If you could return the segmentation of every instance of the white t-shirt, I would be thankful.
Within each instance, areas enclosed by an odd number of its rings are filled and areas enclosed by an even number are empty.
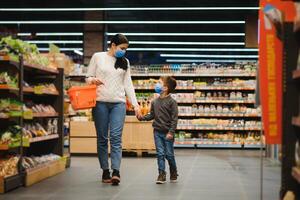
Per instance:
[[[114,103],[121,102],[126,102],[125,93],[128,97],[133,106],[138,106],[138,104],[135,93],[131,78],[129,60],[128,63],[128,68],[126,71],[120,68],[116,69],[114,66],[116,61],[115,57],[111,56],[106,52],[100,52],[94,54],[91,59],[90,63],[88,67],[87,78],[87,83],[90,83],[94,78],[98,78],[104,84],[97,87],[97,101]]]

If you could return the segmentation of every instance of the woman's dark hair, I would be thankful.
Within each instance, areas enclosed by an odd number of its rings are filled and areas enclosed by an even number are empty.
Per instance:
[[[118,45],[123,44],[129,44],[129,42],[125,35],[121,34],[117,34],[113,36],[110,42],[110,46],[112,46],[112,42],[113,43],[118,46]],[[122,58],[116,58],[115,68],[117,69],[120,68],[124,70],[127,70],[128,66],[128,63],[125,57],[120,57]]]

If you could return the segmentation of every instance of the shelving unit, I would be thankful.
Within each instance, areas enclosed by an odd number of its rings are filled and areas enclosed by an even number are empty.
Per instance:
[[[299,33],[299,29],[297,35],[294,31],[294,22],[285,22],[283,26],[283,68],[283,119],[282,126],[283,124],[282,143],[282,159],[281,182],[281,198],[285,195],[287,191],[291,191],[294,193],[297,200],[300,199],[300,180],[299,165],[295,167],[296,159],[295,161],[296,153],[296,143],[300,143],[300,106],[299,102],[300,86],[299,81],[300,75],[299,66],[296,65],[300,55],[299,53],[300,44],[298,38],[296,37]]]
[[[37,66],[33,66],[25,63],[24,64],[21,57],[19,63],[7,60],[9,57],[1,57],[0,64],[2,70],[13,70],[13,66],[17,70],[18,76],[19,87],[17,88],[1,85],[0,88],[0,95],[3,93],[10,96],[17,92],[19,102],[25,102],[29,100],[36,103],[44,103],[53,106],[57,113],[32,113],[32,115],[29,119],[24,116],[11,117],[11,116],[1,118],[0,120],[4,120],[9,123],[1,123],[0,131],[3,131],[5,127],[3,125],[9,126],[11,124],[18,124],[21,128],[27,123],[33,123],[38,122],[42,123],[50,119],[57,119],[56,131],[58,131],[54,134],[30,138],[25,137],[23,131],[22,133],[20,145],[9,149],[8,145],[0,145],[0,151],[8,151],[17,153],[20,156],[18,169],[19,173],[11,177],[0,179],[0,193],[4,193],[17,187],[25,185],[28,186],[25,181],[32,180],[30,185],[35,183],[60,172],[64,169],[66,164],[65,159],[56,162],[60,163],[60,169],[55,165],[45,164],[47,170],[42,172],[38,166],[37,169],[31,169],[29,174],[27,169],[26,172],[23,168],[21,162],[24,156],[38,156],[52,153],[64,157],[63,136],[63,80],[64,78],[63,69],[53,69]],[[45,90],[41,91],[36,88],[23,87],[23,82],[25,81],[34,84],[46,82],[52,82],[58,90],[54,92]],[[45,174],[43,178],[35,181],[32,177],[35,171],[38,171]],[[52,170],[51,174],[44,173]]]
[[[5,177],[0,177],[0,193],[5,193],[12,190],[17,188],[23,185],[23,179],[24,175],[22,172],[20,162],[23,151],[22,139],[20,143],[11,147],[7,144],[8,145],[0,145],[0,155],[4,155],[8,153],[12,153],[19,157],[19,161],[18,166],[16,166],[18,173],[11,176]],[[22,103],[23,99],[21,85],[23,78],[23,66],[22,62],[15,62],[7,60],[0,60],[0,71],[9,71],[13,73],[13,74],[17,74],[18,80],[18,88],[12,87],[7,85],[3,85],[0,89],[0,97],[2,98],[9,97],[20,100]],[[22,127],[23,121],[21,117],[8,117],[0,119],[1,123],[0,124],[0,130],[6,129],[9,126],[13,124],[17,124]],[[1,122],[5,119],[5,123]]]
[[[221,81],[231,79],[233,80],[238,79],[244,81],[255,81],[256,74],[256,70],[250,69],[244,70],[245,65],[238,67],[234,67],[239,64],[231,64],[228,66],[221,64],[216,67],[206,66],[210,64],[198,65],[190,65],[186,64],[180,65],[155,65],[131,66],[131,73],[137,95],[141,94],[139,100],[146,102],[148,101],[147,96],[143,97],[142,93],[149,94],[154,92],[154,86],[153,81],[158,79],[161,76],[174,76],[178,82],[178,80],[183,82],[188,81],[193,82],[186,86],[182,85],[177,86],[174,96],[179,106],[189,107],[188,106],[213,105],[232,106],[237,104],[242,105],[247,105],[247,107],[254,108],[255,100],[243,98],[229,99],[231,98],[224,99],[224,97],[218,99],[214,98],[210,98],[186,97],[180,94],[192,94],[199,91],[207,93],[210,92],[239,92],[249,94],[253,94],[255,91],[255,85],[247,86],[239,86],[227,84]],[[204,141],[198,138],[198,134],[204,135],[208,133],[224,134],[224,132],[232,132],[236,134],[244,135],[250,132],[260,133],[261,129],[260,127],[237,126],[208,126],[204,124],[191,126],[178,125],[177,132],[187,131],[192,135],[192,139],[188,139],[180,140],[176,137],[175,147],[181,148],[247,148],[260,149],[260,141],[247,143],[245,142],[241,143],[227,142],[222,141],[216,142],[214,140]],[[197,113],[193,112],[186,113],[184,112],[179,112],[179,119],[188,119],[211,118],[234,120],[255,120],[260,121],[261,113],[255,113],[255,114],[243,112],[215,112],[197,111]],[[220,79],[219,85],[210,82],[213,80]],[[143,80],[152,79],[149,84],[143,83]],[[204,85],[198,85],[204,82],[207,83]]]

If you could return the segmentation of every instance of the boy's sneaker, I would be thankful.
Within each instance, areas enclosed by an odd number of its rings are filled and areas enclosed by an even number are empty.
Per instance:
[[[176,183],[177,181],[177,179],[178,175],[177,170],[170,170],[170,182],[172,183]]]
[[[111,177],[109,169],[105,169],[107,170],[103,170],[102,178],[102,182],[105,183],[111,183]]]
[[[164,172],[160,172],[158,177],[156,181],[156,184],[164,184],[166,181],[166,173]]]
[[[120,174],[119,170],[113,170],[111,182],[112,182],[112,185],[119,185],[120,181]]]

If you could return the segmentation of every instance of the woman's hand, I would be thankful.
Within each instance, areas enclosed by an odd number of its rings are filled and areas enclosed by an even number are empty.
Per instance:
[[[142,115],[141,110],[139,106],[136,106],[134,110],[135,110],[135,114],[138,119],[140,120],[142,117]]]
[[[93,78],[93,81],[92,79],[91,84],[94,84],[98,86],[103,84],[104,83],[97,78]]]

